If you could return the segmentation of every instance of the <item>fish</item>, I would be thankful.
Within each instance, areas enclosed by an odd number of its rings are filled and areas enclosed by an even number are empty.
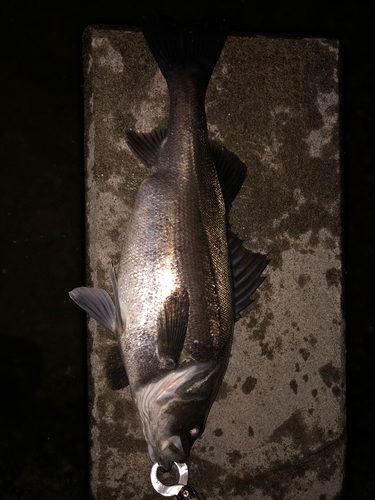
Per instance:
[[[151,461],[168,471],[174,462],[183,463],[188,459],[193,444],[204,432],[208,416],[228,366],[235,323],[241,316],[240,312],[252,302],[250,297],[263,281],[262,273],[268,263],[266,256],[249,250],[232,230],[229,220],[230,208],[247,175],[247,168],[235,154],[209,139],[205,109],[205,98],[207,87],[228,35],[229,23],[224,19],[210,19],[183,26],[172,20],[159,16],[149,16],[142,20],[142,33],[167,83],[170,97],[170,112],[168,128],[149,132],[125,130],[127,145],[137,159],[148,169],[149,175],[140,186],[127,228],[117,275],[112,264],[109,272],[115,300],[104,290],[84,287],[75,288],[69,294],[74,301],[116,337],[119,349],[118,361],[112,361],[114,389],[123,387],[127,376],[133,399],[139,413]]]

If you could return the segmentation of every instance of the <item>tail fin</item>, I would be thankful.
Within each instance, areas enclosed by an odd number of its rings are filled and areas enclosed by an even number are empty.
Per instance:
[[[207,84],[224,45],[229,31],[229,24],[226,20],[214,18],[198,22],[188,26],[182,26],[167,18],[160,16],[150,16],[144,18],[142,22],[142,30],[147,43],[165,78],[169,84],[171,72],[178,66],[190,67],[199,80]]]

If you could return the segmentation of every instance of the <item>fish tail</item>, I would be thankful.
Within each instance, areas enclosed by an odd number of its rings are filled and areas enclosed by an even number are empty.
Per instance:
[[[207,85],[226,40],[229,29],[229,21],[214,18],[202,21],[186,26],[182,26],[168,18],[161,16],[149,16],[142,19],[142,30],[147,43],[169,86],[173,75],[182,73],[176,69],[184,69],[183,74],[186,78],[186,69],[200,84]]]

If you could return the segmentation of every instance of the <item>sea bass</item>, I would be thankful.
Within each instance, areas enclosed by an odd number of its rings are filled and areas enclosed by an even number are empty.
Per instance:
[[[231,205],[246,176],[246,167],[233,153],[209,141],[205,113],[205,93],[212,73],[226,40],[229,25],[223,20],[211,20],[184,27],[167,19],[153,16],[143,20],[142,30],[147,43],[167,82],[170,95],[170,117],[167,129],[143,133],[126,130],[128,147],[150,171],[149,177],[141,184],[127,229],[117,276],[111,266],[110,275],[116,304],[104,290],[81,287],[70,292],[71,298],[101,324],[113,332],[117,339],[134,401],[139,411],[151,460],[168,470],[173,462],[185,462],[196,439],[202,435],[210,409],[214,401],[228,365],[235,321],[240,317],[240,312],[251,303],[250,296],[263,281],[261,274],[268,262],[264,256],[245,249],[239,239],[231,230],[228,218]]]

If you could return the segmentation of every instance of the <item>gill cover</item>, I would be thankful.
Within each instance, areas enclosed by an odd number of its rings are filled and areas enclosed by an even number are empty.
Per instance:
[[[190,452],[184,449],[180,436],[171,426],[180,429],[185,427],[184,422],[177,423],[175,419],[184,419],[184,412],[178,414],[177,408],[190,403],[195,405],[199,401],[207,400],[207,414],[211,404],[212,384],[211,377],[218,371],[218,365],[214,361],[210,361],[190,365],[171,371],[157,382],[149,384],[138,391],[135,396],[135,401],[141,417],[144,435],[148,445],[151,461],[184,461]],[[191,418],[191,412],[187,412],[186,416]]]

